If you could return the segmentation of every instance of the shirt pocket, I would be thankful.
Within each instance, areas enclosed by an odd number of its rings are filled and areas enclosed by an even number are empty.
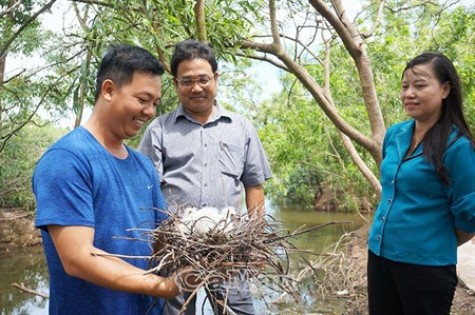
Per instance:
[[[244,164],[244,158],[243,149],[233,144],[222,141],[218,142],[219,147],[217,156],[218,164],[222,173],[231,176],[235,177],[240,178],[243,172]]]

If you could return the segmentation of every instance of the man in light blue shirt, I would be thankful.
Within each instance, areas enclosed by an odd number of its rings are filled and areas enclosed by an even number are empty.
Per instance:
[[[219,105],[215,98],[217,93],[219,75],[217,71],[217,62],[209,45],[192,40],[187,40],[176,45],[171,61],[171,70],[175,87],[180,103],[177,109],[154,120],[147,129],[139,146],[140,151],[151,158],[159,174],[162,190],[171,211],[189,205],[198,207],[211,206],[220,209],[231,206],[240,212],[242,187],[244,187],[246,205],[249,213],[262,215],[264,199],[263,183],[272,176],[264,150],[254,127],[244,116],[228,111]],[[243,281],[243,289],[229,292],[227,305],[237,314],[255,314],[247,285]],[[184,303],[183,296],[181,301],[167,300],[166,311],[170,314],[176,314]],[[187,308],[186,314],[194,314],[195,308],[192,302]],[[218,290],[213,295],[221,299],[228,293]],[[219,306],[215,304],[217,313],[222,313]]]

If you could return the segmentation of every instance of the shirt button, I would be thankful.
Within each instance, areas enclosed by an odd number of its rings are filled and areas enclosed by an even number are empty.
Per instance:
[[[379,241],[381,240],[381,236],[378,235],[377,238],[378,242]]]
[[[388,204],[390,204],[392,200],[391,198],[388,198],[387,201]]]
[[[381,221],[384,222],[385,221],[385,217],[381,217]]]
[[[207,187],[207,183],[205,183],[204,186]]]
[[[391,183],[391,185],[394,185],[394,182],[396,181],[392,180]]]
[[[207,147],[207,144],[205,142],[204,147]]]
[[[206,162],[205,161],[204,166],[207,166],[208,163]]]

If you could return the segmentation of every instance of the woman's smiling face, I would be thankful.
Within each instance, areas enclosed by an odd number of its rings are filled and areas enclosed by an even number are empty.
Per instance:
[[[438,120],[441,114],[443,99],[446,98],[450,91],[450,85],[446,82],[439,82],[434,72],[433,66],[429,63],[425,64],[420,64],[406,70],[403,75],[400,96],[402,103],[407,114],[418,121],[434,123]]]

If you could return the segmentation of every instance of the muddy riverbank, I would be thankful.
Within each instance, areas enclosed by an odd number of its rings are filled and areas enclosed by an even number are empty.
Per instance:
[[[0,253],[28,247],[37,246],[41,246],[41,238],[40,231],[34,227],[34,214],[18,209],[0,209]]]

